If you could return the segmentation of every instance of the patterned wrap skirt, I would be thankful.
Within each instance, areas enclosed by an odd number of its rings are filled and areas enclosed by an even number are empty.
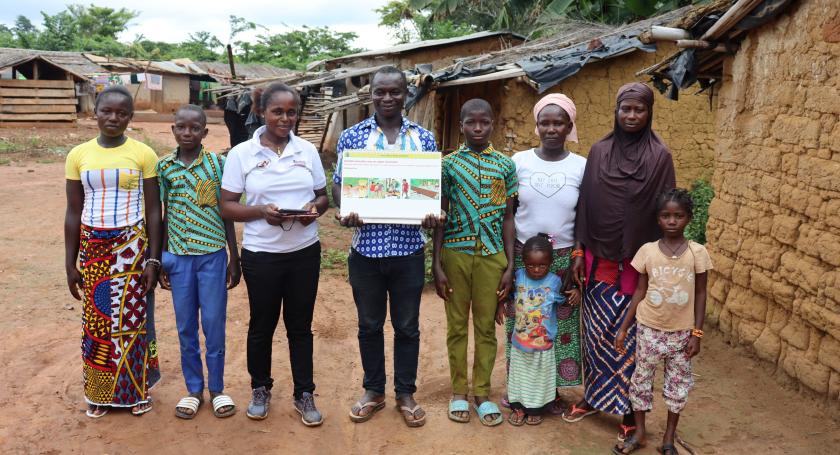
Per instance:
[[[631,325],[625,341],[625,354],[619,354],[614,347],[614,341],[633,296],[622,294],[618,283],[610,283],[589,279],[583,301],[584,355],[584,399],[595,409],[612,414],[623,415],[632,412],[629,396],[630,381],[635,368],[636,324]]]
[[[82,354],[85,398],[89,404],[119,407],[132,407],[149,401],[148,388],[155,383],[150,381],[150,367],[157,362],[153,356],[154,344],[147,332],[147,302],[145,296],[141,296],[141,277],[147,254],[147,241],[144,223],[122,228],[104,229],[82,225],[80,244],[80,268],[83,280],[83,317]]]
[[[582,384],[581,371],[580,316],[580,306],[571,306],[567,304],[557,305],[557,334],[554,344],[553,352],[556,371],[556,387],[567,387],[578,386]],[[515,322],[515,307],[512,298],[505,303],[505,330],[506,334],[505,347],[508,372],[510,367],[512,345],[511,340]],[[554,249],[554,259],[550,267],[550,272],[555,273],[565,280],[565,274],[570,266],[572,248]],[[524,267],[521,252],[522,244],[517,241],[515,248],[515,260],[514,265],[515,271]]]

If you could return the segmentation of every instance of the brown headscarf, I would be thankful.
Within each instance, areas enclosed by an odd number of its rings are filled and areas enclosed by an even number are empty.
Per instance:
[[[676,187],[675,174],[671,153],[659,137],[652,130],[654,96],[652,90],[643,83],[629,83],[620,88],[617,95],[614,131],[591,147],[580,189],[577,213],[576,236],[595,256],[617,261],[633,257],[642,244],[658,239],[662,234],[656,222],[656,198],[663,191]],[[632,98],[648,105],[650,115],[644,128],[636,133],[628,133],[621,129],[618,122],[618,110],[621,102]]]

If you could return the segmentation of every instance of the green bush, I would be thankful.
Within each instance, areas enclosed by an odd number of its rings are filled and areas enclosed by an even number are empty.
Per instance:
[[[708,181],[700,179],[693,182],[690,193],[694,203],[693,216],[692,220],[686,229],[685,236],[689,239],[702,244],[706,244],[706,227],[708,219],[708,208],[714,196],[714,189]]]

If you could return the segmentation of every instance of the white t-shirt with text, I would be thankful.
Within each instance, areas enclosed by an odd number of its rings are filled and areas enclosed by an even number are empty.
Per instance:
[[[519,186],[519,204],[515,218],[516,236],[517,240],[523,243],[531,237],[541,233],[549,234],[554,242],[554,248],[566,248],[574,245],[574,234],[576,210],[580,187],[586,163],[586,158],[571,152],[561,161],[545,161],[537,156],[535,148],[513,154]]]

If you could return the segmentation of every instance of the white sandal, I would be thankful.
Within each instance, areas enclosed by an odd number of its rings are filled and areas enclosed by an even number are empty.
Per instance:
[[[97,419],[102,417],[106,415],[109,411],[107,407],[98,405],[88,405],[88,409],[86,411],[86,416],[93,419]],[[101,409],[103,412],[99,414],[95,412]]]
[[[194,418],[202,402],[199,398],[192,396],[188,396],[183,398],[177,403],[175,411],[175,415],[180,418],[189,420]],[[187,409],[193,412],[190,414],[181,411],[181,409]]]
[[[219,394],[212,398],[213,412],[216,417],[221,418],[232,416],[236,413],[236,407],[232,398],[227,395],[223,394]],[[219,412],[219,408],[220,409],[227,406],[231,407],[227,411]]]

